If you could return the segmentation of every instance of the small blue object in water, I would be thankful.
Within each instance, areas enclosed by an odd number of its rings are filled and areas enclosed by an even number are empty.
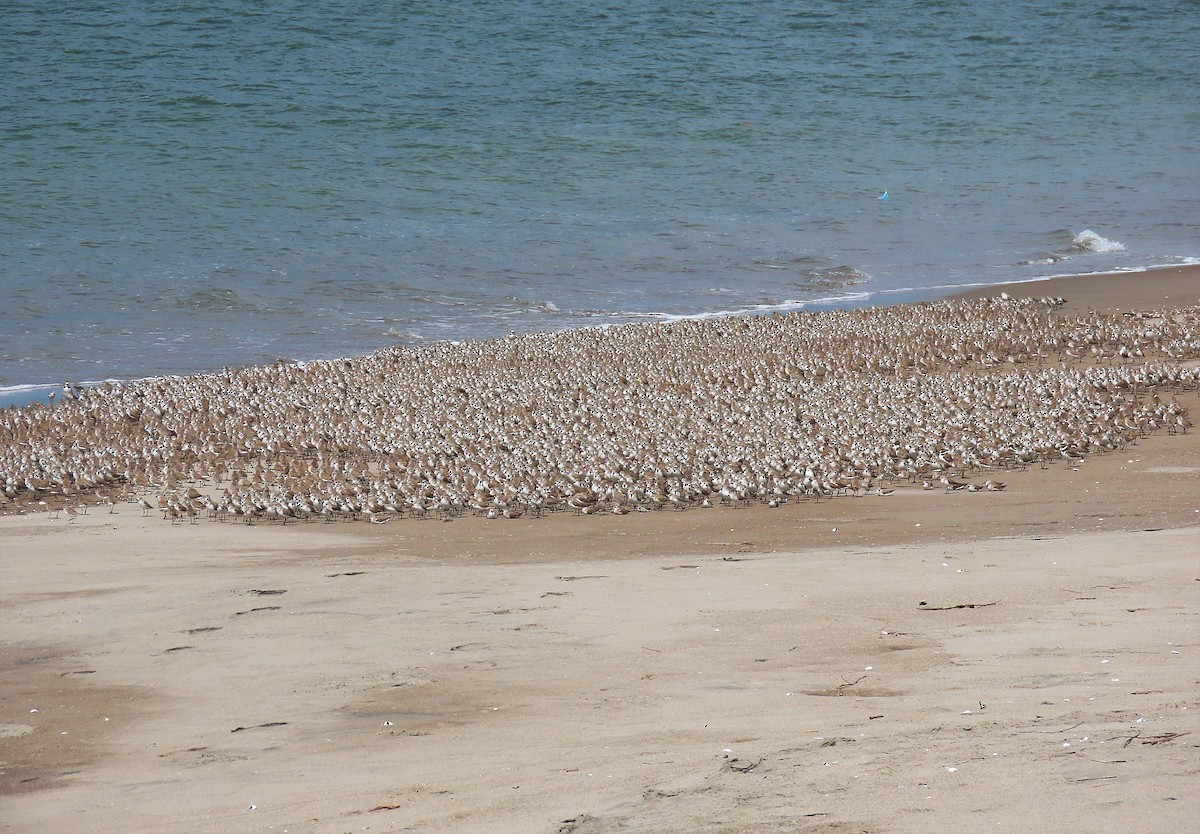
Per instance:
[[[887,200],[888,198],[888,192],[886,191],[878,198],[881,200]]]

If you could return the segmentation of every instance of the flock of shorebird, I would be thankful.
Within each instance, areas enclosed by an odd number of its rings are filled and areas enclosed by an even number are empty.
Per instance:
[[[774,506],[805,498],[880,494],[918,482],[928,489],[996,491],[1003,469],[1040,466],[1122,447],[1151,433],[1188,431],[1192,422],[1174,394],[1200,385],[1200,308],[1137,314],[1065,314],[1060,299],[1002,299],[643,324],[386,350],[360,358],[224,370],[218,373],[65,388],[57,402],[0,410],[0,509],[79,511],[130,500],[173,521],[363,519],[379,523],[402,516],[450,518],[465,512],[506,519],[562,510],[586,515],[761,502]]]

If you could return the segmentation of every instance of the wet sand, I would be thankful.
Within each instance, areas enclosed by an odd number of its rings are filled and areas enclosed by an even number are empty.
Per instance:
[[[1200,303],[1200,265],[1169,267],[1145,271],[1071,276],[992,287],[980,288],[951,296],[964,299],[989,298],[1005,293],[1014,298],[1039,298],[1045,296],[1062,296],[1067,302],[1063,309],[1069,312],[1092,310],[1110,312],[1125,312],[1135,309],[1194,307]]]
[[[891,495],[621,516],[393,521],[389,524],[170,524],[125,502],[69,521],[42,513],[0,518],[0,628],[6,636],[0,668],[0,831],[196,831],[673,831],[1188,830],[1200,809],[1194,786],[1199,768],[1200,434],[1149,436],[1121,451],[1001,474],[1009,488],[996,494],[902,489]],[[1066,296],[1073,309],[1142,310],[1200,304],[1200,270],[1190,268],[993,288],[992,293]],[[1177,394],[1196,413],[1197,392]]]

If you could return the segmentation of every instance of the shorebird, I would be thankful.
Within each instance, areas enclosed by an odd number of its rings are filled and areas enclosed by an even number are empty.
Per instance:
[[[1061,456],[1072,463],[1077,464],[1085,461],[1084,457],[1073,450],[1069,448],[1062,448],[1058,450]]]
[[[594,508],[598,500],[596,496],[589,493],[581,492],[570,495],[566,502],[568,506],[575,510],[576,514],[587,513]]]

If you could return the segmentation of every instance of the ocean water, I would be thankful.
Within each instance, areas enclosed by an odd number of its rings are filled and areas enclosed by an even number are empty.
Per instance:
[[[1192,261],[1200,257],[1200,6],[1193,2],[880,2],[731,0],[721,3],[541,0],[355,3],[333,0],[196,0],[186,3],[0,2],[0,388],[209,370],[227,365],[360,354],[383,346],[721,312],[926,298],[948,287]]]

